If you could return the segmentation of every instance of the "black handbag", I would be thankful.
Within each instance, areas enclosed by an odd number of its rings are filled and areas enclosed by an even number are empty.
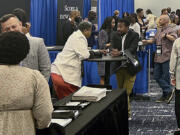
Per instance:
[[[134,76],[135,75],[139,72],[140,72],[142,68],[140,64],[139,60],[136,61],[138,61],[138,65],[136,66],[133,65],[132,62],[129,61],[127,64],[127,68],[130,74],[130,75]]]
[[[127,65],[128,72],[129,70],[130,75],[134,76],[135,75],[142,69],[141,65],[137,57],[138,56],[133,55],[127,50],[125,50],[124,53],[125,55],[128,59],[126,66]]]

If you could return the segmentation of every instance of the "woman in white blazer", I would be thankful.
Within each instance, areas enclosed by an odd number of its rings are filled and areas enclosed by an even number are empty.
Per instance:
[[[79,89],[79,87],[81,87],[82,78],[81,77],[81,61],[85,59],[89,58],[90,54],[88,49],[88,45],[87,40],[86,38],[90,37],[91,33],[92,26],[91,23],[87,22],[81,22],[79,25],[79,30],[75,31],[68,39],[63,50],[57,56],[54,62],[51,67],[51,75],[53,83],[53,85],[59,99],[61,99],[66,96],[67,96],[72,93]]]

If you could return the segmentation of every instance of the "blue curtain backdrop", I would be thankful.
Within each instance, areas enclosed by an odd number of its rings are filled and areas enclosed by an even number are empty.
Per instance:
[[[31,32],[32,36],[40,37],[44,39],[46,45],[55,45],[56,43],[56,32],[57,26],[56,28],[57,20],[57,0],[31,0],[31,13],[30,17],[31,27]]]
[[[88,15],[89,10],[91,10],[91,0],[84,0],[84,4],[83,13],[83,19],[87,17]]]
[[[109,16],[112,16],[113,15],[113,11],[115,10],[119,10],[120,12],[120,17],[122,17],[122,13],[125,12],[133,13],[134,11],[134,0],[98,0],[98,23],[99,27],[101,26],[104,21],[105,18]]]

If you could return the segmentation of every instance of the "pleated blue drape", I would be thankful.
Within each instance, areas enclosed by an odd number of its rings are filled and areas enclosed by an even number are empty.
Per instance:
[[[40,37],[44,39],[46,45],[55,45],[56,43],[56,32],[57,26],[56,28],[57,20],[57,0],[31,0],[31,13],[30,17],[31,27],[31,32],[32,36]]]
[[[132,13],[134,12],[134,0],[98,0],[98,23],[99,27],[101,26],[104,21],[105,18],[109,16],[112,16],[113,15],[113,11],[115,10],[119,10],[120,12],[120,17],[121,17],[123,12],[127,12]]]
[[[88,15],[89,10],[91,10],[91,0],[84,0],[84,4],[83,13],[83,18],[86,18]]]

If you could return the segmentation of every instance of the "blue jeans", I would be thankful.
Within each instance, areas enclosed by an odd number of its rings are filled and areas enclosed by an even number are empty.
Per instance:
[[[170,76],[169,69],[169,61],[167,61],[163,63],[155,63],[154,68],[154,78],[161,88],[162,88],[163,92],[163,96],[167,96],[168,93],[171,92]]]

